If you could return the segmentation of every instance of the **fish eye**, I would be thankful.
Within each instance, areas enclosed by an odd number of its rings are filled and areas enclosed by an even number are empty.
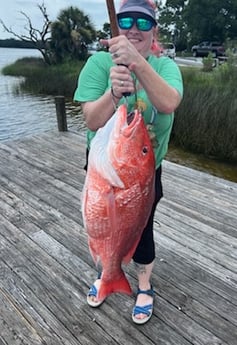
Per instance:
[[[144,146],[142,150],[143,155],[144,154],[147,154],[148,152],[148,147],[146,146]]]

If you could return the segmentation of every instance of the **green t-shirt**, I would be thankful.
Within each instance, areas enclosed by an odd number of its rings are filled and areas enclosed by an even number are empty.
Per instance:
[[[102,96],[111,86],[110,73],[110,68],[114,65],[110,54],[106,52],[98,52],[90,57],[80,73],[78,81],[78,85],[74,95],[74,100],[82,102],[91,101],[95,100]],[[144,89],[137,90],[137,95],[132,95],[127,97],[128,111],[133,111],[136,100],[141,111],[146,124],[152,123],[156,137],[159,145],[154,149],[156,161],[156,168],[159,167],[168,150],[168,144],[173,123],[174,117],[174,113],[168,114],[161,113],[153,107]],[[147,59],[148,62],[152,67],[166,82],[177,90],[182,97],[183,94],[183,85],[181,73],[176,63],[171,59],[167,57],[157,57],[150,55]],[[90,147],[90,143],[96,132],[90,131],[88,128],[87,135],[88,148]],[[125,98],[121,98],[119,105],[125,102]]]

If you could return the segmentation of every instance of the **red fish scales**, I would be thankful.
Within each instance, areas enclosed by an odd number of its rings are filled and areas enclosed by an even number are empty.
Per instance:
[[[128,263],[133,255],[149,216],[154,198],[154,183],[155,161],[152,146],[144,122],[137,110],[131,123],[127,125],[127,111],[126,106],[122,104],[113,117],[96,135],[92,142],[87,174],[83,192],[82,210],[84,223],[88,235],[89,247],[93,258],[96,263],[100,260],[103,270],[101,281],[101,286],[98,298],[101,299],[114,292],[131,293],[131,288],[122,269],[122,263]]]

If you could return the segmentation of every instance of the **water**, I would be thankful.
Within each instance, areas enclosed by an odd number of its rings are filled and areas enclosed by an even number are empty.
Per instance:
[[[170,144],[168,152],[166,159],[175,163],[201,171],[206,172],[210,174],[215,176],[220,177],[233,182],[237,182],[237,164],[230,164],[206,157],[200,154],[193,154],[189,152],[185,151]]]
[[[37,96],[30,94],[21,93],[19,86],[21,78],[0,75],[0,141],[19,138],[31,134],[38,133],[57,128],[54,99],[53,97]],[[23,57],[36,57],[41,56],[39,50],[30,49],[0,48],[0,70],[6,65],[8,65]]]
[[[36,96],[32,94],[22,93],[19,87],[22,78],[4,76],[0,74],[0,141],[10,140],[54,129],[57,129],[56,114],[54,101],[54,97],[47,96]],[[237,183],[237,166],[224,163],[209,159],[200,155],[195,155],[176,148],[171,145],[166,159],[174,162],[221,177]],[[4,65],[10,64],[23,57],[36,57],[41,56],[39,51],[30,49],[0,48],[0,71]],[[76,130],[85,130],[81,115],[74,116],[73,114],[78,113],[73,104],[67,103],[67,115],[68,127],[72,127]],[[70,107],[70,113],[68,110]]]

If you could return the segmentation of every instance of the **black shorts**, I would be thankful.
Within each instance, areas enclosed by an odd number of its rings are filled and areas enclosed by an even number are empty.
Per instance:
[[[155,180],[155,198],[150,216],[148,220],[148,222],[144,230],[140,240],[133,256],[133,259],[136,263],[141,264],[150,264],[155,258],[155,246],[153,232],[153,223],[155,210],[158,203],[163,196],[163,191],[161,179],[162,167],[161,169],[161,165],[156,171]],[[84,168],[87,171],[88,157],[89,152],[87,148],[86,157],[86,164]]]
[[[155,210],[158,203],[163,196],[163,191],[161,179],[162,167],[161,169],[161,165],[156,171],[155,180],[155,198],[152,209],[151,213],[146,226],[144,230],[139,243],[133,256],[133,259],[136,263],[141,264],[150,264],[155,258],[155,246],[153,232],[153,223]]]

